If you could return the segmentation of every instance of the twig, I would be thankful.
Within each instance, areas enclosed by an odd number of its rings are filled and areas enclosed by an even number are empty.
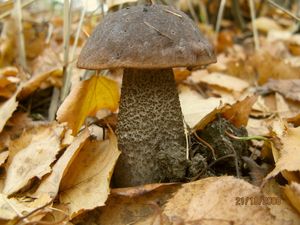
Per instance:
[[[49,121],[53,121],[55,118],[56,113],[59,105],[60,94],[60,90],[56,87],[54,87],[51,99],[50,105],[48,111],[48,119]]]
[[[63,38],[64,54],[63,78],[64,77],[63,87],[61,91],[61,95],[60,98],[61,102],[64,100],[67,94],[67,86],[68,88],[67,79],[69,71],[69,61],[68,63],[69,55],[69,51],[70,43],[69,45],[70,39],[70,23],[71,15],[70,4],[69,0],[64,0],[64,21],[63,28],[64,36],[63,34],[64,40]]]
[[[248,0],[249,5],[250,9],[251,19],[252,26],[254,38],[255,49],[258,50],[259,50],[260,46],[258,35],[258,33],[255,21],[256,17],[255,12],[255,8],[253,0]]]
[[[196,132],[194,132],[195,137],[196,135],[197,140],[199,140],[199,141],[210,149],[212,153],[214,160],[216,160],[216,156],[214,148],[207,142],[201,138],[200,138]]]
[[[299,21],[300,21],[300,17],[299,17],[296,15],[295,15],[289,11],[282,7],[278,4],[271,0],[268,0],[269,3],[274,7],[279,9],[291,17]]]
[[[221,23],[223,16],[224,11],[226,2],[226,0],[221,0],[220,6],[218,12],[216,26],[216,32],[217,36],[220,30],[221,24]]]
[[[27,69],[26,56],[25,46],[24,39],[23,31],[22,18],[22,13],[21,0],[16,0],[14,4],[14,15],[16,23],[17,29],[18,44],[19,52],[19,60],[20,64],[25,70]]]
[[[80,20],[78,25],[72,50],[71,49],[70,58],[71,62],[68,62],[68,66],[69,65],[66,69],[65,79],[64,82],[64,86],[62,92],[65,92],[63,93],[62,94],[62,99],[63,101],[68,94],[70,90],[71,86],[71,77],[74,65],[75,59],[74,61],[74,57],[78,42],[84,18],[86,11],[86,5],[85,3],[81,12]]]
[[[181,18],[183,17],[179,14],[167,9],[164,9],[164,11],[172,14]]]
[[[169,36],[163,33],[156,28],[150,24],[148,22],[144,21],[144,24],[158,32],[159,34],[171,40],[172,40]]]

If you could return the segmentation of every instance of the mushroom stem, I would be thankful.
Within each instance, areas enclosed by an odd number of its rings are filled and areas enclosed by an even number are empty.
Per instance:
[[[121,96],[120,108],[118,117],[117,132],[119,147],[122,152],[116,166],[114,174],[114,184],[118,187],[133,186],[150,183],[181,181],[185,176],[187,167],[183,118],[173,73],[172,69],[125,69],[124,72]]]

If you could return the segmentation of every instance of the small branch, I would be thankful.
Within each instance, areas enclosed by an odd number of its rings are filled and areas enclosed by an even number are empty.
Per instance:
[[[297,20],[298,21],[300,21],[300,17],[299,17],[296,15],[295,15],[289,11],[282,7],[278,4],[271,0],[268,0],[269,3],[274,7],[279,9],[291,17]]]
[[[148,22],[144,21],[144,24],[158,32],[159,34],[171,40],[172,40],[169,36],[163,33],[156,28],[150,24]]]

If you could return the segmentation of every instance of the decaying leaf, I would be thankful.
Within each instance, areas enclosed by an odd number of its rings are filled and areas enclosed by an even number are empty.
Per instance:
[[[16,109],[18,105],[18,103],[16,99],[18,92],[16,92],[13,96],[2,104],[0,106],[0,132],[2,131],[6,123],[12,115],[13,113]]]
[[[104,141],[90,140],[87,141],[69,168],[67,173],[62,180],[60,191],[60,202],[68,205],[71,219],[72,218],[81,213],[99,206],[103,206],[108,197],[110,190],[109,186],[114,166],[118,158],[120,153],[117,147],[117,140],[115,135],[111,133],[109,139]]]
[[[73,161],[82,147],[89,136],[89,132],[87,128],[81,133],[80,133],[78,137],[75,138],[70,146],[66,149],[64,153],[55,164],[52,168],[52,170],[51,174],[44,179],[42,181],[38,188],[33,195],[34,197],[38,197],[44,194],[49,194],[51,198],[55,198],[57,194],[59,189],[60,182],[62,178],[67,171]]]
[[[61,144],[60,146],[61,139],[65,130],[63,126],[56,123],[49,124],[38,126],[29,130],[16,140],[12,141],[9,147],[9,152],[10,150],[8,161],[6,165],[7,173],[4,186],[3,193],[9,195],[14,193],[18,191],[30,182],[31,179],[35,177],[40,178],[51,171],[50,165],[56,158],[56,156],[61,149]]]
[[[67,122],[69,127],[73,130],[73,134],[76,134],[84,122],[87,116],[93,116],[98,110],[106,108],[112,111],[116,110],[118,106],[119,96],[119,90],[118,86],[116,82],[112,80],[102,76],[93,76],[91,79],[83,81],[74,87],[69,95],[60,107],[57,113],[57,118],[59,122]]]

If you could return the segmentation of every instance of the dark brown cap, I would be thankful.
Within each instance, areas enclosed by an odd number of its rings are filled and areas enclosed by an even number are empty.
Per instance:
[[[215,62],[216,60],[212,45],[206,40],[200,32],[197,26],[187,15],[180,11],[168,6],[154,4],[152,5],[141,5],[120,10],[114,13],[109,13],[96,28],[87,41],[80,54],[77,65],[81,68],[90,69],[125,68],[161,68],[184,67],[194,67]]]

